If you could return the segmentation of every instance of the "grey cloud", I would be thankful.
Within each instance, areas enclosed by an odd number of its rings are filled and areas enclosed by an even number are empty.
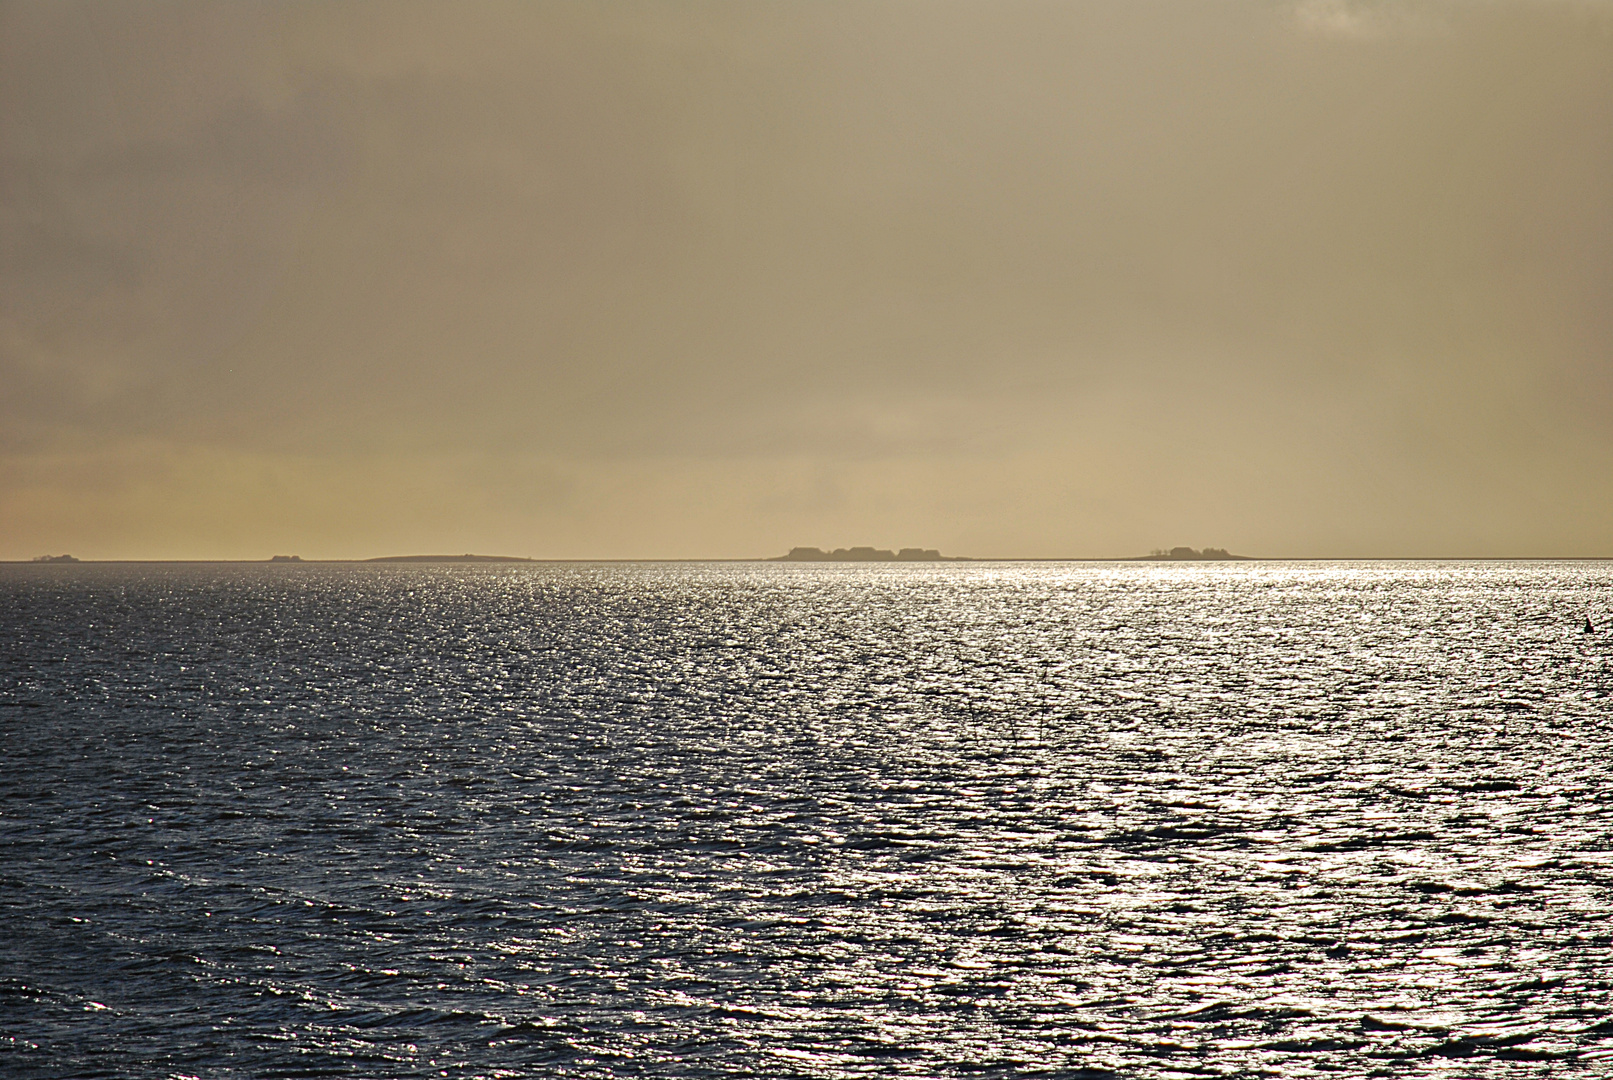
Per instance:
[[[80,182],[113,182],[123,184],[208,178],[237,184],[279,186],[337,182],[352,164],[359,134],[351,128],[352,117],[344,114],[351,95],[344,88],[329,84],[300,92],[288,106],[274,107],[239,98],[218,110],[194,130],[123,142],[87,153],[74,170],[73,179]]]
[[[531,471],[472,468],[475,513],[497,530],[500,485],[532,487],[531,512],[586,513],[589,484],[569,479],[564,500],[534,476],[607,476],[643,500],[703,477],[722,513],[786,514],[833,490],[835,514],[875,513],[880,465],[918,485],[945,465],[972,479],[912,508],[999,507],[966,518],[1001,522],[1003,551],[1076,514],[1034,492],[1082,489],[1120,545],[1124,520],[1242,514],[1253,536],[1321,536],[1337,519],[1284,484],[1370,505],[1374,491],[1397,493],[1363,536],[1490,535],[1485,476],[1545,465],[1577,438],[1587,490],[1605,491],[1592,466],[1613,453],[1604,400],[1613,266],[1613,78],[1606,63],[1605,5],[1507,2],[1407,5],[1141,2],[1083,4],[539,5],[73,8],[11,20],[57,60],[18,57],[0,77],[0,126],[19,169],[0,189],[6,420],[36,447],[79,439],[158,439],[230,460],[521,460]],[[979,479],[1008,462],[1029,477],[1021,511],[999,512],[1006,484]],[[1460,504],[1420,518],[1411,491],[1435,484]],[[757,490],[770,469],[795,470],[796,502]],[[1099,496],[1092,470],[1130,479]],[[1406,13],[1437,15],[1438,33],[1416,30]],[[666,536],[699,532],[667,510]],[[1567,508],[1553,537],[1590,518]]]

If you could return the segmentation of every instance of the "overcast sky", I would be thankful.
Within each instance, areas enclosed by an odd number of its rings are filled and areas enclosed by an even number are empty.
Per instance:
[[[45,3],[0,4],[0,559],[69,552],[85,558],[320,557],[471,551],[550,557],[770,556],[795,545],[925,546],[973,556],[1124,556],[1184,543],[1270,556],[1613,555],[1613,0],[1138,0],[672,3]]]

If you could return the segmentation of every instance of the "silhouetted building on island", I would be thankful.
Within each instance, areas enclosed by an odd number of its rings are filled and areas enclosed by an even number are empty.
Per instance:
[[[1224,549],[1208,548],[1198,550],[1188,547],[1176,547],[1168,550],[1157,549],[1149,555],[1140,557],[1138,561],[1247,561],[1250,557],[1231,554]]]
[[[815,562],[910,562],[959,561],[954,557],[943,556],[937,549],[905,548],[895,551],[864,546],[848,548],[840,548],[830,552],[814,547],[795,547],[787,554],[767,561]]]
[[[937,549],[903,548],[896,553],[896,561],[941,561],[942,557]]]

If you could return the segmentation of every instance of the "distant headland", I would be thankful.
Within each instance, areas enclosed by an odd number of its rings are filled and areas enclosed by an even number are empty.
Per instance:
[[[839,548],[829,552],[815,547],[795,547],[786,555],[774,557],[765,561],[811,562],[920,562],[969,561],[964,557],[944,557],[937,549],[905,548],[896,551],[859,546],[850,548]]]
[[[1133,561],[1249,561],[1252,557],[1232,554],[1223,549],[1209,548],[1198,550],[1188,547],[1176,547],[1168,550],[1157,549],[1147,556],[1136,557]]]
[[[410,555],[375,557],[362,561],[372,563],[433,563],[437,564],[456,563],[520,563],[536,561],[529,558],[506,556],[467,554],[458,555]]]

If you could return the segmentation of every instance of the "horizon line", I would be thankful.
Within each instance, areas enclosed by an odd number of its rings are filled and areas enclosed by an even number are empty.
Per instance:
[[[542,557],[486,556],[469,559],[458,556],[276,559],[216,558],[75,558],[70,561],[34,558],[0,559],[0,565],[70,566],[79,565],[158,565],[213,564],[283,566],[314,565],[372,565],[379,566],[557,564],[708,563],[776,563],[782,565],[944,565],[948,563],[1055,562],[1110,563],[1136,562],[1164,565],[1258,562],[1514,562],[1537,561],[1613,561],[1612,555],[1339,556],[1241,556],[1235,559],[1161,559],[1144,556],[950,556],[943,560],[814,561],[747,556],[719,557]]]

